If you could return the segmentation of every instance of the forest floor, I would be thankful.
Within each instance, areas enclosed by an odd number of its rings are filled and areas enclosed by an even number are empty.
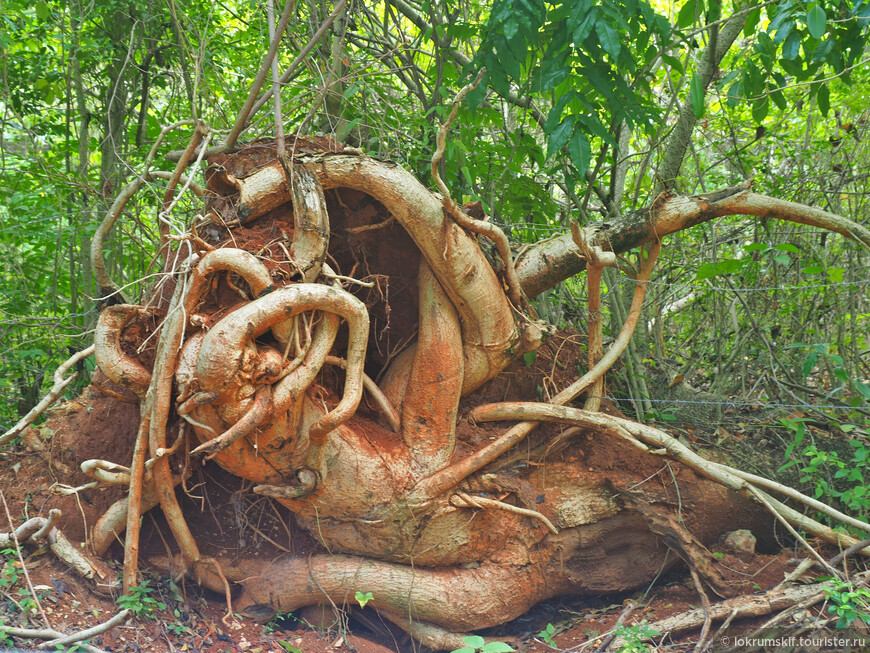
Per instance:
[[[143,521],[141,569],[149,580],[138,607],[144,614],[88,641],[93,645],[110,652],[297,653],[401,653],[420,650],[403,631],[381,618],[371,607],[360,607],[352,596],[344,606],[312,607],[262,623],[249,616],[227,615],[224,596],[205,592],[188,581],[172,582],[166,570],[171,569],[170,532],[158,511],[151,511]],[[129,445],[117,438],[121,421],[134,433],[139,414],[134,405],[117,403],[104,410],[96,399],[83,408],[72,401],[61,407],[69,433],[55,433],[50,445],[40,439],[38,428],[26,432],[23,441],[0,453],[0,495],[9,512],[0,511],[0,533],[27,517],[46,513],[48,507],[58,507],[86,526],[65,533],[74,541],[82,541],[85,529],[119,496],[122,490],[88,491],[61,498],[52,493],[59,478],[76,483],[74,460],[68,460],[70,438],[101,432],[101,425],[115,433],[115,441],[87,441],[89,455],[121,460],[129,456]],[[678,566],[648,586],[627,594],[548,600],[514,621],[480,633],[510,641],[517,652],[532,653],[554,651],[594,652],[616,625],[628,602],[637,603],[625,625],[649,623],[702,606],[702,601],[686,568]],[[94,591],[94,583],[83,581],[43,547],[26,546],[19,552],[13,549],[0,550],[0,626],[74,632],[102,623],[119,610],[115,590]],[[294,528],[288,512],[270,500],[252,494],[246,482],[211,464],[197,470],[187,483],[183,506],[192,530],[202,542],[255,555],[305,555],[316,546],[307,534]],[[740,412],[726,411],[720,426],[706,415],[684,415],[658,426],[708,455],[768,476],[780,468],[787,438],[776,415],[754,408]],[[759,534],[759,551],[754,554],[734,552],[721,543],[710,547],[726,580],[761,593],[774,587],[807,556],[784,531]],[[726,642],[759,627],[767,617],[735,621],[721,634],[713,624],[711,651],[727,650]],[[699,634],[696,630],[677,637],[659,636],[656,650],[693,651]],[[774,636],[792,634],[827,607],[821,604],[782,624]],[[551,361],[537,360],[535,367],[547,366],[550,376],[572,375],[578,364],[576,357],[557,367],[558,350]],[[0,636],[0,645],[34,650],[38,640]],[[120,573],[121,547],[117,542],[106,556],[114,572]],[[839,644],[828,648],[817,646],[781,648],[790,651],[848,650]],[[836,441],[821,425],[810,427],[817,437]],[[526,383],[532,370],[519,369],[513,383]],[[821,555],[828,559],[838,552],[818,545]],[[738,646],[735,650],[775,650],[769,647]],[[34,594],[40,599],[41,609],[33,602]]]
[[[121,653],[189,651],[207,653],[339,653],[346,650],[361,653],[402,653],[419,650],[405,633],[380,617],[374,610],[353,606],[310,608],[263,623],[238,615],[227,618],[224,598],[180,581],[176,586],[165,573],[145,568],[151,590],[144,615],[88,641],[103,650]],[[626,623],[653,622],[701,606],[701,599],[686,568],[678,568],[661,577],[652,587],[625,594],[588,598],[569,598],[546,601],[512,622],[482,633],[507,639],[518,652],[595,651],[605,635],[611,632],[629,600],[638,604]],[[44,548],[28,547],[21,551],[30,581],[42,605],[42,613],[34,605],[16,551],[5,549],[0,582],[0,622],[12,627],[37,629],[48,626],[62,632],[77,632],[107,619],[119,609],[112,595],[94,593],[92,583],[82,581]],[[21,446],[0,454],[0,483],[12,514],[35,514],[46,496],[50,476],[38,472],[47,468],[45,458]],[[800,549],[786,548],[788,539],[780,540],[783,548],[753,555],[712,548],[726,575],[743,584],[748,577],[759,592],[772,588],[805,557]],[[145,522],[146,558],[165,561],[165,527],[155,518]],[[233,493],[216,497],[214,489],[207,502],[218,511],[207,511],[213,524],[233,524]],[[723,643],[759,626],[765,618],[737,621],[716,637],[710,650],[727,650]],[[659,650],[694,651],[698,632],[678,637],[657,637]],[[278,518],[263,510],[253,529],[269,539],[281,538]],[[671,433],[714,442],[722,433],[699,431],[697,426],[673,425]],[[8,638],[3,644],[27,650],[35,648],[37,639]],[[755,428],[754,438],[764,435],[760,420],[745,417],[744,429]],[[743,433],[736,429],[733,436],[738,443]],[[219,477],[217,487],[232,477]],[[804,650],[842,650],[819,647]],[[250,506],[245,507],[250,521]]]

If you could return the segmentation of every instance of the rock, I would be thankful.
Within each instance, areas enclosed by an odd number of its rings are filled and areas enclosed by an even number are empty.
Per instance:
[[[730,532],[725,535],[725,545],[737,553],[742,553],[755,554],[756,538],[751,531],[745,529],[741,529]]]

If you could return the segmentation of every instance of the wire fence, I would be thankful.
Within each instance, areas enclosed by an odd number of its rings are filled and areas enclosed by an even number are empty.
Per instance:
[[[855,407],[839,404],[780,403],[763,400],[752,402],[724,401],[694,400],[662,399],[647,398],[644,401],[654,404],[683,405],[701,405],[746,408],[775,408],[810,409],[817,410],[821,409],[832,410],[854,411]],[[618,403],[636,403],[634,399],[607,395],[603,395],[594,398],[606,399]]]

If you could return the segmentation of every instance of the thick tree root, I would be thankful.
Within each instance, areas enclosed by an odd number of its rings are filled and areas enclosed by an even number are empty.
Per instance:
[[[441,469],[418,482],[412,492],[412,502],[429,500],[447,491],[472,474],[491,462],[523,440],[538,424],[534,421],[526,421],[511,428],[497,440],[465,458]],[[654,243],[651,248],[636,280],[637,284],[628,316],[617,338],[608,351],[586,374],[566,388],[551,400],[552,404],[561,405],[571,401],[587,388],[597,382],[616,361],[628,345],[639,319],[648,281],[660,249],[660,243]],[[469,417],[472,422],[476,419],[476,414],[473,410]]]
[[[763,485],[784,493],[808,506],[819,510],[845,524],[870,532],[870,526],[796,491],[768,480],[741,472],[725,465],[708,461],[666,433],[653,427],[621,418],[568,407],[549,404],[516,402],[499,403],[475,407],[469,417],[477,421],[528,420],[561,422],[592,429],[599,432],[629,440],[635,440],[640,444],[651,448],[652,453],[664,455],[685,464],[700,474],[760,502],[773,513],[798,528],[802,528],[834,544],[850,546],[858,542],[855,538],[838,533],[784,505],[758,489],[756,485]],[[864,549],[861,553],[870,554],[870,550]]]
[[[122,304],[106,307],[100,314],[94,336],[95,357],[98,366],[110,380],[132,391],[142,400],[151,382],[151,372],[140,363],[125,354],[121,348],[120,337],[123,330],[137,315],[142,310],[138,306]]]
[[[407,623],[411,620],[450,629],[474,630],[498,624],[521,615],[537,602],[553,592],[553,585],[545,582],[540,565],[515,566],[484,563],[473,569],[437,568],[420,568],[346,555],[315,555],[308,558],[279,559],[269,564],[255,576],[243,582],[244,592],[236,604],[239,609],[254,604],[268,604],[279,612],[289,612],[304,606],[332,602],[340,605],[353,602],[355,591],[371,592],[373,596],[369,604]]]

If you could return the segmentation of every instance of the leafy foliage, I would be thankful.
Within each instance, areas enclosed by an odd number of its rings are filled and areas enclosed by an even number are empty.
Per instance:
[[[846,629],[858,618],[866,624],[870,624],[870,590],[864,587],[857,587],[849,583],[834,579],[830,581],[831,587],[825,589],[829,601],[828,612],[837,616],[838,620],[836,624],[837,629]]]
[[[130,587],[128,593],[118,597],[117,602],[121,609],[129,609],[132,613],[138,617],[143,617],[156,618],[156,610],[166,610],[166,604],[150,595],[154,592],[154,588],[150,586],[150,580],[146,579],[138,585]]]

